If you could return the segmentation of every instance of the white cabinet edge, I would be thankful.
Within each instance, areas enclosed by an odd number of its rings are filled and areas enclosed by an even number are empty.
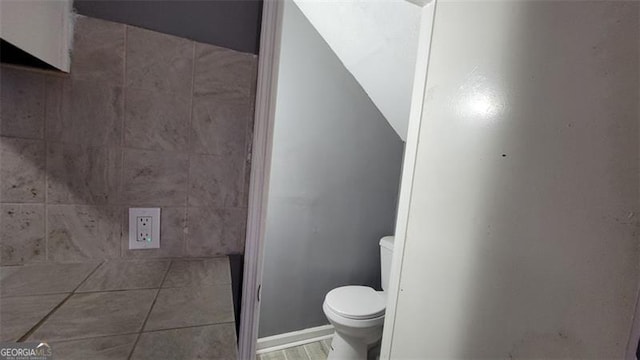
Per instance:
[[[0,38],[58,69],[66,72],[70,72],[70,53],[72,45],[74,20],[71,0],[33,0],[29,1],[13,0],[1,0],[0,5]]]

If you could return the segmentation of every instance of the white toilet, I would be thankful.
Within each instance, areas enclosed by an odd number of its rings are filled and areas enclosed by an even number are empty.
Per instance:
[[[393,250],[394,236],[388,236],[380,239],[381,273],[381,283],[383,291],[377,291],[367,286],[345,286],[334,289],[328,292],[323,303],[323,310],[326,316],[335,329],[328,360],[359,359],[366,359],[369,346],[376,344],[381,339],[386,305],[386,296]]]

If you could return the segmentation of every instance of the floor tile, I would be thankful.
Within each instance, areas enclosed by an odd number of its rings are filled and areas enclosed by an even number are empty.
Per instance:
[[[230,268],[229,262],[227,257],[220,257],[220,258],[189,260],[174,260],[171,265],[170,269],[163,284],[163,288],[180,287],[227,284],[231,283]]]
[[[78,340],[50,343],[54,355],[56,359],[73,360],[84,360],[88,359],[95,360],[127,360],[137,338],[137,334],[125,335],[102,337]]]
[[[82,285],[77,292],[99,291],[152,288],[159,288],[170,264],[170,260],[129,260],[127,261],[116,260],[104,262]]]
[[[268,353],[260,354],[258,357],[259,360],[287,360],[287,359],[283,350],[279,350],[277,351],[270,352]]]
[[[49,295],[0,298],[0,341],[16,341],[30,330],[35,325],[68,296],[68,294],[57,294],[53,295]]]
[[[3,266],[1,267],[0,268],[0,281],[1,281],[10,275],[22,268],[22,266]]]
[[[234,322],[234,317],[231,290],[231,284],[214,286],[200,286],[184,288],[168,288],[161,289],[145,326],[145,331],[175,328],[229,322]]]
[[[233,324],[220,324],[218,325],[205,326],[159,331],[155,332],[143,333],[140,338],[132,356],[132,360],[159,359],[237,359],[235,328]]]
[[[309,360],[309,358],[304,348],[304,346],[298,346],[296,347],[288,348],[284,350],[287,360]]]
[[[21,266],[7,275],[0,280],[0,295],[4,297],[9,296],[14,296],[44,294],[67,293],[73,291],[98,265],[97,261],[90,263],[43,264]]]
[[[139,331],[155,297],[157,290],[149,289],[147,290],[133,290],[97,293],[75,294],[60,307],[30,338],[31,340],[51,341],[68,339],[68,340],[111,335],[134,333]]]
[[[321,341],[311,343],[304,345],[305,349],[311,360],[326,360],[327,358],[328,352],[323,346]]]
[[[332,349],[331,344],[332,339],[330,338],[331,339],[326,339],[322,341],[321,340],[321,344],[325,352],[326,352],[328,355],[331,350]]]

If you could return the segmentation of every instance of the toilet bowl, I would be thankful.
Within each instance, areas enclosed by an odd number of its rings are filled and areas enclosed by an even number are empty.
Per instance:
[[[328,360],[359,359],[366,359],[368,349],[379,341],[382,335],[386,303],[386,295],[384,291],[377,291],[370,287],[350,285],[336,288],[328,292],[323,303],[324,314],[335,329]],[[388,277],[393,247],[393,237],[389,236],[380,239],[382,287],[385,291],[388,284]]]
[[[326,296],[323,305],[323,310],[327,318],[334,327],[335,331],[331,346],[332,350],[328,356],[328,360],[339,359],[366,359],[369,346],[376,343],[381,339],[386,305],[386,298],[384,294],[369,287],[359,286],[345,286],[331,290]]]

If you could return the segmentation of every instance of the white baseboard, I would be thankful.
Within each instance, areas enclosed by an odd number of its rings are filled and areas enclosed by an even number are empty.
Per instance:
[[[266,353],[283,349],[302,345],[331,338],[334,332],[334,329],[332,325],[324,325],[316,327],[275,335],[258,339],[257,342],[256,353],[259,354]]]

